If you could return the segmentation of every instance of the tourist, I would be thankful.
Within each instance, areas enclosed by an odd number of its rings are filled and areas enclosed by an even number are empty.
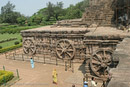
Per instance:
[[[95,82],[95,78],[93,76],[91,82],[91,87],[97,87],[97,83]]]
[[[83,86],[84,87],[88,87],[88,75],[86,73],[85,76],[83,80],[84,81]]]
[[[84,86],[82,87],[88,87],[88,83],[85,79],[84,84]]]
[[[73,87],[75,87],[74,83],[72,86]]]
[[[30,58],[31,67],[34,68],[34,62],[32,58]]]
[[[52,75],[53,79],[53,83],[56,84],[57,84],[57,74],[58,76],[56,69],[54,69]]]

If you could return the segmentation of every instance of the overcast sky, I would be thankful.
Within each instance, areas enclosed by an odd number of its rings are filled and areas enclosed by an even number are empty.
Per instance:
[[[8,1],[9,1],[16,6],[15,9],[15,11],[17,11],[27,16],[31,16],[32,14],[36,12],[40,9],[46,7],[46,5],[49,1],[55,4],[57,3],[55,2],[59,2],[62,1],[64,4],[64,8],[69,7],[70,4],[75,4],[83,0],[1,0],[0,1],[0,8],[5,5],[6,5]]]

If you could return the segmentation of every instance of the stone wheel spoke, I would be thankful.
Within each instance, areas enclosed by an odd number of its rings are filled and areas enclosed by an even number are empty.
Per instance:
[[[63,50],[63,48],[62,44],[57,44],[61,47],[58,48],[62,48]]]
[[[69,44],[66,49],[70,49],[68,48],[71,47],[71,44]]]
[[[106,57],[106,52],[107,51],[103,50],[103,57],[107,58]]]
[[[101,62],[93,60],[92,63],[96,65],[101,65]]]
[[[68,52],[65,53],[70,57],[71,57],[71,54]]]
[[[73,52],[75,50],[71,49],[67,49],[67,52]]]
[[[61,48],[57,48],[58,51],[62,51],[62,49]]]
[[[97,54],[95,54],[96,57],[98,61],[102,62],[102,60],[101,56],[100,56]],[[95,57],[94,56],[94,58],[95,58]]]
[[[60,54],[62,57],[62,55],[64,52],[63,50]]]

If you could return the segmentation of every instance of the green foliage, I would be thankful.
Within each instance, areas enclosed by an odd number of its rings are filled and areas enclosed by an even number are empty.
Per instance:
[[[0,50],[1,49],[4,47],[0,46]]]
[[[0,18],[2,23],[11,23],[12,24],[17,23],[17,18],[21,16],[22,15],[18,12],[15,12],[13,11],[15,7],[15,5],[14,5],[9,2],[7,4],[1,8],[1,17]]]
[[[21,37],[20,42],[22,42],[23,41]]]
[[[18,17],[17,20],[18,24],[23,26],[24,25],[26,24],[26,17],[22,16],[20,17]]]
[[[41,9],[33,15],[30,17],[26,17],[17,12],[14,12],[15,5],[14,5],[9,2],[4,6],[1,8],[0,23],[8,23],[17,24],[21,26],[26,26],[24,25],[28,26],[43,25],[50,25],[54,23],[59,20],[70,19],[81,18],[82,16],[83,11],[84,13],[85,8],[89,6],[89,0],[84,0],[80,2],[75,5],[71,5],[67,8],[63,8],[63,4],[62,2],[58,2],[55,4],[54,4],[50,2],[48,2],[46,7]],[[13,29],[14,30],[10,29],[11,28],[13,27],[8,26],[11,27],[9,28],[4,30],[0,31],[1,34],[8,32],[9,33],[18,33],[22,30],[25,30],[23,29],[17,29],[19,30]],[[0,27],[0,29],[2,29],[5,27]]]
[[[82,13],[83,13],[86,7],[88,7],[89,3],[89,0],[84,0],[80,2],[75,5],[71,5],[67,8],[63,9],[63,3],[61,2],[57,2],[57,4],[54,4],[50,2],[47,3],[47,7],[42,9],[41,9],[31,17],[30,18],[32,23],[36,25],[38,24],[43,25],[49,25],[54,23],[58,20],[71,19],[80,18],[82,17]]]
[[[66,19],[70,19],[81,18],[82,17],[82,13],[80,9],[75,8],[75,6],[71,5],[70,8],[67,9],[66,18]]]
[[[23,26],[13,25],[9,25],[7,26],[1,26],[0,29],[0,33],[2,34],[7,33],[11,34],[20,33],[21,30],[23,30],[35,28],[40,26]]]
[[[13,43],[16,45],[20,44],[19,43],[19,41],[17,41]]]
[[[57,2],[57,5],[54,6],[54,16],[56,20],[59,20],[59,16],[64,14],[62,14],[63,10],[63,3],[61,2]]]
[[[52,16],[53,18],[54,14],[54,4],[50,2],[47,4],[47,8],[46,13],[47,17],[46,21],[49,21]]]
[[[1,8],[1,13],[4,14],[9,13],[13,11],[15,7],[15,5],[11,4],[9,0],[8,3],[4,6]]]
[[[4,48],[0,49],[0,53],[3,53],[14,49],[22,47],[22,44],[17,44],[19,45],[16,45]]]
[[[10,81],[14,77],[13,72],[3,71],[3,70],[0,70],[0,85],[2,85],[4,82],[7,82]],[[4,81],[4,80],[6,80]],[[5,79],[4,79],[5,78]]]

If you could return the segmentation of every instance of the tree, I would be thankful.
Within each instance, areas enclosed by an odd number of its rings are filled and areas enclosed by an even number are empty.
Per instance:
[[[49,21],[52,16],[53,18],[54,14],[54,6],[50,1],[47,5],[47,9],[46,13],[47,17],[47,21]]]
[[[10,0],[6,5],[1,8],[1,14],[6,14],[12,12],[13,12],[13,11],[15,7],[16,6],[12,4],[11,5]]]
[[[81,18],[82,16],[82,12],[78,6],[76,5],[77,6],[71,5],[70,4],[69,8],[65,9],[68,10],[65,12],[67,12],[65,16],[66,16],[66,19],[70,19]]]
[[[17,18],[21,16],[22,15],[18,12],[15,12],[13,11],[15,7],[15,5],[14,5],[9,2],[5,5],[6,6],[1,7],[1,19],[2,23],[9,23],[13,24],[17,23]]]
[[[54,15],[57,21],[58,20],[60,19],[58,17],[62,14],[63,10],[63,3],[61,2],[57,2],[57,5],[54,6]]]
[[[19,25],[25,25],[26,21],[26,17],[24,16],[20,16],[22,17],[18,17],[17,20]]]

